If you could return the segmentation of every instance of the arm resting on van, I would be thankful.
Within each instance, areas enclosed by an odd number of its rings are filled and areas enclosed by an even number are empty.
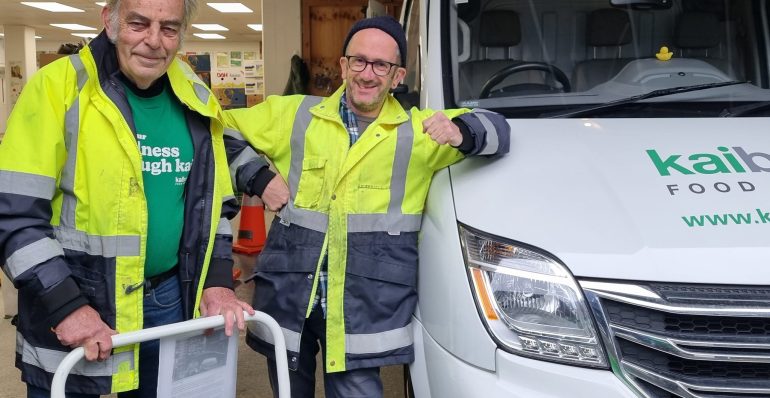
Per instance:
[[[482,109],[475,109],[474,111],[460,115],[451,120],[459,127],[463,137],[463,142],[456,148],[467,156],[481,155],[492,156],[498,156],[503,155],[509,152],[510,144],[510,126],[503,115]]]

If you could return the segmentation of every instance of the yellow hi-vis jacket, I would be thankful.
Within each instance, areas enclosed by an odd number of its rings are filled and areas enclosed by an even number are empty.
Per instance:
[[[238,169],[247,166],[256,155],[243,141],[263,152],[287,181],[291,196],[271,227],[265,247],[258,260],[253,278],[255,282],[254,307],[275,317],[283,329],[289,353],[289,366],[296,370],[302,330],[319,285],[319,274],[324,258],[328,258],[328,274],[325,370],[333,372],[411,362],[413,358],[411,316],[416,306],[417,241],[425,199],[434,172],[463,159],[463,153],[448,145],[439,145],[423,132],[422,123],[436,111],[413,109],[407,113],[390,94],[379,115],[352,146],[339,112],[344,86],[329,98],[302,96],[272,97],[252,108],[225,112],[227,125],[234,130],[225,130],[232,177],[239,182]],[[477,141],[471,154],[500,154],[508,151],[509,127],[502,115],[484,111],[447,110],[447,117],[460,117]],[[246,342],[265,355],[272,355],[271,338],[259,326],[251,327]],[[240,142],[243,150],[235,152],[233,142]]]
[[[19,315],[16,362],[26,383],[49,389],[52,374],[70,348],[62,346],[50,329],[81,305],[90,304],[108,325],[121,333],[143,328],[143,287],[148,221],[142,174],[142,158],[133,129],[133,119],[121,85],[114,75],[119,71],[114,47],[103,32],[78,54],[63,58],[45,67],[28,82],[12,112],[0,150],[0,261],[5,272],[19,289]],[[184,227],[179,247],[179,273],[185,318],[196,316],[203,286],[232,286],[231,236],[228,219],[237,209],[232,190],[223,142],[223,128],[218,101],[186,65],[175,59],[167,73],[173,92],[183,105],[194,147],[194,158],[185,189]],[[108,360],[77,365],[68,378],[67,391],[102,395],[138,387],[138,345],[116,349]]]

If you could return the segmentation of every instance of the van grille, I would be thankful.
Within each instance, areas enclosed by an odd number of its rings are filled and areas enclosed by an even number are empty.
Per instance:
[[[640,397],[655,398],[743,398],[770,397],[770,290],[763,287],[711,286],[664,284],[624,284],[615,282],[581,281],[587,299],[596,317],[599,328],[609,347],[608,351],[612,361],[618,364],[615,373],[634,388]]]

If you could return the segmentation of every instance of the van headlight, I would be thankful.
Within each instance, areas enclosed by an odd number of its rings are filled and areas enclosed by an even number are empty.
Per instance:
[[[566,267],[547,255],[530,248],[459,225],[462,248],[479,311],[493,336],[502,348],[513,353],[533,358],[591,367],[607,367],[607,360],[582,293],[576,281]]]

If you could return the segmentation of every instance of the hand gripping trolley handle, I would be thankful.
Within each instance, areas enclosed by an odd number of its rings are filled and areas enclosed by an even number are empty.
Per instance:
[[[116,335],[112,336],[113,348],[176,335],[219,327],[224,325],[224,317],[221,315],[190,320]],[[281,328],[273,318],[262,312],[257,312],[253,315],[244,312],[245,322],[252,322],[261,323],[266,326],[273,338],[274,342],[278,382],[278,398],[290,398],[290,389],[285,341]],[[51,393],[51,398],[65,398],[65,386],[66,380],[72,368],[84,357],[85,353],[81,346],[72,350],[62,361],[57,368],[52,382]]]

